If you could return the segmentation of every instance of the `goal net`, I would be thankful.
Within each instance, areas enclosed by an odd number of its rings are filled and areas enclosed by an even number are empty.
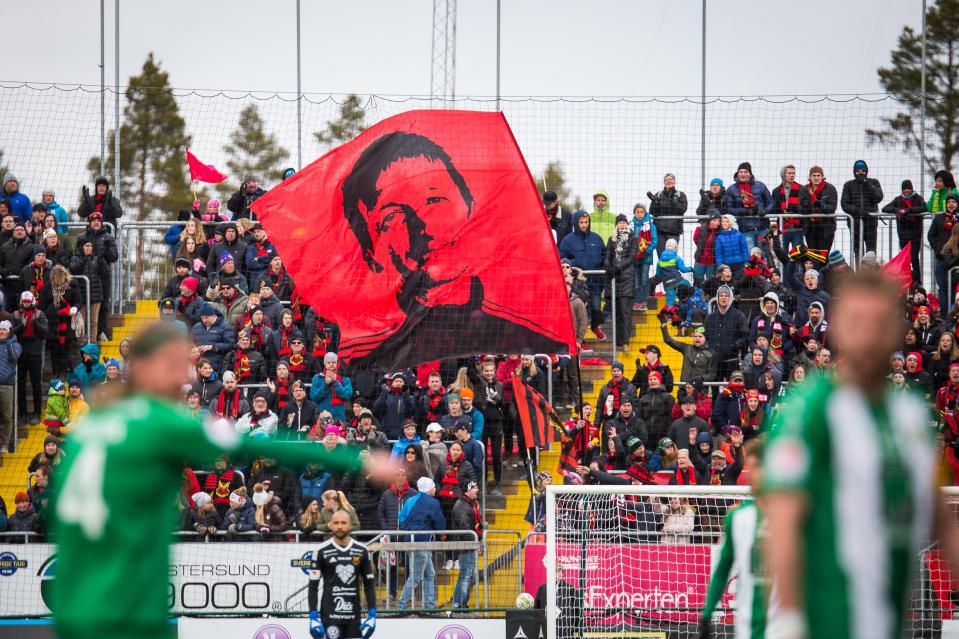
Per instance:
[[[712,571],[718,559],[725,513],[751,497],[748,486],[550,486],[547,491],[544,570],[548,637],[558,639],[613,637],[696,637]],[[959,580],[955,580],[937,544],[929,543],[918,554],[904,636],[912,638],[949,636],[948,631],[959,632]],[[715,637],[734,637],[737,577],[734,571],[711,618]],[[959,511],[959,495],[954,488],[944,489],[955,517]],[[540,585],[527,579],[526,590],[534,594]]]

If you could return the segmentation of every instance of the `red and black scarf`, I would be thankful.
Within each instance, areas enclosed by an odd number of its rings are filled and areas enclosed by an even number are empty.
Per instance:
[[[288,358],[291,376],[297,378],[306,370],[306,359],[304,355],[300,353],[291,353]]]
[[[777,318],[771,319],[764,315],[761,315],[758,321],[756,329],[759,333],[765,330],[771,330],[771,335],[769,344],[771,349],[777,354],[781,356],[783,353],[784,341],[783,337],[784,333],[784,327],[781,321]]]
[[[287,379],[283,380],[278,379],[274,382],[276,390],[274,395],[276,408],[279,410],[285,407],[289,401],[290,395],[291,379],[289,376]]]
[[[234,364],[234,372],[237,376],[237,380],[241,382],[251,377],[252,372],[249,355],[250,351],[238,348],[236,352]]]
[[[409,488],[409,484],[407,480],[403,485],[399,486],[395,484],[391,484],[390,489],[393,494],[399,501]]]
[[[39,266],[34,263],[33,268],[33,277],[31,281],[31,289],[38,299],[41,292],[44,287],[44,282],[45,268],[41,265]]]
[[[820,197],[822,192],[826,185],[826,181],[822,180],[818,186],[814,186],[811,182],[805,186],[810,202],[817,202]],[[814,219],[819,219],[817,218],[811,218]]]
[[[744,209],[745,208],[751,208],[756,205],[755,198],[750,190],[752,186],[750,182],[741,182],[739,185],[740,194]]]
[[[619,411],[621,399],[621,390],[622,380],[618,381],[612,380],[609,383],[609,395],[613,397],[612,411],[614,415]],[[605,410],[605,405],[602,409]]]
[[[24,329],[22,335],[23,338],[30,338],[36,336],[35,327],[35,317],[36,311],[32,306],[31,308],[22,310],[21,317],[24,325]]]
[[[203,491],[211,494],[213,503],[223,505],[229,506],[230,502],[231,485],[235,475],[235,470],[228,469],[219,474],[212,472],[206,476],[203,487]]]
[[[315,332],[312,345],[312,354],[317,357],[323,357],[327,351],[328,342],[324,328],[325,328],[325,321],[321,318],[317,318],[314,320]]]
[[[799,196],[801,188],[796,182],[790,183],[790,191],[786,195],[784,185],[780,185],[777,190],[782,197],[782,201],[780,204],[781,211],[785,213],[792,212],[798,212],[799,206]],[[782,227],[784,230],[795,226],[799,226],[802,221],[798,218],[788,217],[783,219]]]
[[[230,419],[235,419],[239,417],[239,405],[241,393],[238,389],[233,391],[232,397],[227,405],[226,390],[222,389],[218,395],[215,413],[219,417]]]
[[[257,325],[250,324],[245,327],[250,338],[251,346],[251,350],[262,352],[265,348],[265,343],[263,333],[264,325],[261,323]]]
[[[290,341],[295,327],[292,325],[289,327],[281,326],[279,330],[280,343],[278,352],[278,356],[282,358],[288,355],[292,352],[290,346]]]
[[[259,241],[254,241],[254,245],[257,251],[256,257],[261,257],[265,255],[269,252],[265,244]]]
[[[690,466],[685,472],[681,469],[677,467],[676,472],[675,470],[676,485],[697,485],[697,480],[694,467]]]
[[[428,407],[426,415],[426,423],[438,422],[441,415],[446,393],[445,389],[441,387],[435,394],[432,390],[427,390],[426,395]]]
[[[70,325],[71,309],[71,305],[65,297],[61,297],[56,309],[57,319],[57,343],[62,346],[66,344],[67,335]]]
[[[456,498],[456,490],[459,486],[458,471],[465,457],[463,454],[457,460],[453,460],[451,452],[447,453],[447,466],[446,471],[441,481],[442,488],[439,494],[443,497],[452,498]]]

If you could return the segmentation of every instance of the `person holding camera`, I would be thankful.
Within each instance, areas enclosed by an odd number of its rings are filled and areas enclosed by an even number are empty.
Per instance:
[[[248,218],[255,221],[255,214],[249,209],[250,205],[267,192],[260,187],[258,178],[254,175],[248,173],[244,178],[238,191],[231,196],[227,203],[227,207],[233,214],[232,221],[242,218]]]

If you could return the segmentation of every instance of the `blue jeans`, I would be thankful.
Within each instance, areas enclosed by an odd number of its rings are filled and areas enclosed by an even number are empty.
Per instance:
[[[666,307],[671,308],[675,302],[677,289],[681,281],[677,280],[671,283],[664,283],[664,288],[666,304]]]
[[[803,231],[801,227],[793,227],[783,232],[782,237],[782,246],[784,250],[788,252],[791,247],[797,247],[805,243]]]
[[[761,232],[757,230],[750,230],[748,231],[741,231],[741,232],[745,239],[747,247],[747,250],[751,251],[758,243],[758,239]]]
[[[410,554],[409,573],[397,605],[397,609],[404,609],[408,606],[416,588],[422,582],[423,598],[423,608],[430,609],[436,609],[435,571],[431,551],[412,551]]]
[[[635,268],[635,283],[636,281],[634,301],[638,303],[645,304],[649,296],[649,273],[650,265],[641,263],[638,263]]]
[[[464,608],[468,606],[471,590],[473,585],[474,577],[477,561],[477,555],[476,551],[464,551],[460,553],[458,558],[460,570],[458,579],[455,585],[453,597],[453,608]]]
[[[694,282],[695,286],[700,286],[703,281],[714,276],[716,269],[715,265],[699,264],[695,264],[693,272]]]

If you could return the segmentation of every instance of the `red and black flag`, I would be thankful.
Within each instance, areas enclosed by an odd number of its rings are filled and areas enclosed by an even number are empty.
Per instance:
[[[560,421],[553,408],[541,394],[522,382],[519,376],[513,374],[512,379],[513,392],[527,447],[545,448],[547,444],[553,441],[553,429]]]
[[[438,359],[484,353],[575,353],[575,341],[568,295],[560,268],[558,252],[532,177],[502,113],[441,111],[411,111],[383,120],[281,183],[250,206],[268,232],[303,298],[323,317],[336,322],[341,330],[340,355],[355,367],[395,370]]]

